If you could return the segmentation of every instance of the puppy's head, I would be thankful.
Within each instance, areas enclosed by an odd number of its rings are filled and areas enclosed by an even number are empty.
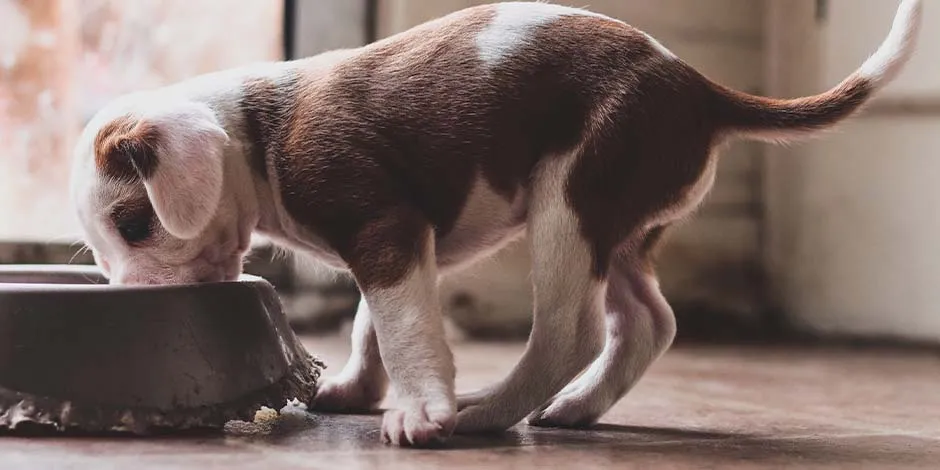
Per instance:
[[[241,258],[247,248],[247,242],[237,222],[238,208],[222,197],[225,184],[224,154],[230,139],[211,108],[201,103],[136,94],[122,98],[97,114],[85,128],[75,149],[71,182],[71,196],[87,244],[93,252],[95,261],[114,284],[164,284],[220,281],[234,279],[242,272]]]

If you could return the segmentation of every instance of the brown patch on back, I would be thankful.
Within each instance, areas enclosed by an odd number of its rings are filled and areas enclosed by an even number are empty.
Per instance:
[[[160,136],[157,128],[149,123],[135,119],[130,116],[124,116],[113,120],[102,127],[96,136],[94,144],[95,162],[96,167],[100,173],[108,177],[124,181],[135,181],[140,178],[147,179],[152,176],[158,166],[157,149]]]
[[[709,122],[706,96],[708,91],[694,71],[679,61],[664,57],[645,35],[634,28],[592,18],[559,19],[558,29],[570,32],[562,35],[554,30],[533,42],[540,47],[547,42],[553,46],[550,53],[568,58],[570,65],[569,76],[578,78],[591,101],[591,111],[585,118],[590,124],[585,133],[566,186],[567,198],[580,221],[581,232],[591,245],[593,275],[605,278],[614,251],[632,240],[632,251],[659,238],[660,233],[646,235],[644,226],[659,213],[680,202],[687,189],[696,183],[707,166],[714,128]]]

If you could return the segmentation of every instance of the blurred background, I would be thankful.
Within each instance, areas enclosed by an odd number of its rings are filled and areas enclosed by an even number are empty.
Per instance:
[[[925,28],[920,50],[902,77],[862,116],[822,139],[783,148],[738,143],[725,151],[715,189],[700,213],[674,233],[661,258],[662,285],[679,318],[680,340],[731,341],[769,341],[792,338],[939,344],[940,340],[940,249],[940,206],[935,199],[940,164],[940,70],[933,59],[940,40],[938,28]],[[66,198],[70,148],[83,124],[105,101],[130,90],[168,83],[202,73],[257,61],[305,57],[335,48],[362,45],[455,10],[485,1],[467,0],[240,0],[235,8],[230,0],[0,0],[0,263],[92,263],[88,254],[77,254],[78,226]],[[741,90],[784,97],[816,93],[831,87],[858,66],[881,43],[898,3],[886,0],[592,0],[589,8],[624,20],[644,30],[713,79]],[[528,255],[520,242],[487,262],[445,282],[441,300],[456,332],[474,338],[524,338],[528,332],[531,307]],[[296,264],[259,241],[248,268],[277,285],[296,328],[308,331],[332,331],[348,323],[359,299],[354,284]],[[940,0],[926,0],[926,25],[940,21]]]

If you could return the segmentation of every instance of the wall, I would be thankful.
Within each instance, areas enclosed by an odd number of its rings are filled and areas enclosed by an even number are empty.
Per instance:
[[[367,6],[365,0],[296,0],[295,18],[294,53],[295,58],[306,57],[327,51],[340,48],[357,47],[363,45],[368,41],[367,20]]]
[[[760,272],[761,215],[760,146],[753,144],[737,144],[725,152],[714,191],[699,215],[675,232],[661,257],[662,286],[674,305],[703,307],[753,318],[761,308],[762,278]],[[714,79],[741,90],[760,91],[762,82],[762,34],[763,2],[751,0],[596,0],[589,3],[592,10],[619,18],[651,33],[670,49]],[[442,293],[444,304],[451,316],[466,326],[487,330],[508,326],[512,332],[523,328],[530,315],[531,299],[528,276],[528,258],[525,244],[521,243],[508,249],[494,261],[486,263],[445,282]],[[381,38],[457,9],[486,2],[481,0],[384,0],[379,3],[377,35]]]
[[[940,207],[935,201],[940,163],[936,149],[940,148],[940,73],[935,60],[940,31],[932,27],[940,22],[940,0],[926,0],[921,46],[906,72],[875,102],[868,112],[822,139],[771,151],[767,163],[767,264],[774,286],[774,300],[787,318],[803,329],[824,334],[886,337],[932,341],[940,341],[940,288],[940,252],[934,247],[940,236]],[[817,23],[813,0],[771,0],[767,14],[769,54],[767,70],[772,92],[784,97],[826,90],[849,74],[873,52],[889,30],[898,2],[882,0],[831,0],[824,20]]]

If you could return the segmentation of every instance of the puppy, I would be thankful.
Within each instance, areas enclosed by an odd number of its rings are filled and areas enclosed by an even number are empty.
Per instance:
[[[316,409],[353,412],[375,408],[392,386],[398,403],[383,416],[382,439],[395,445],[423,445],[447,439],[451,434],[503,430],[523,420],[538,427],[591,425],[628,392],[671,343],[677,326],[653,270],[653,253],[669,226],[693,213],[713,184],[718,148],[736,137],[780,141],[813,135],[853,115],[900,72],[915,48],[922,8],[919,0],[903,0],[886,41],[857,71],[825,94],[779,101],[745,94],[710,81],[646,34],[622,22],[592,12],[537,2],[511,2],[467,8],[375,43],[295,61],[260,64],[201,76],[171,86],[125,95],[99,112],[84,130],[75,153],[71,195],[94,259],[113,283],[151,284],[225,281],[237,278],[253,232],[353,275],[363,295],[354,323],[352,355],[342,371],[322,385],[313,405]],[[524,354],[507,378],[485,389],[456,396],[453,356],[444,338],[437,288],[439,277],[493,253],[527,231],[531,245],[536,303],[533,328]]]

